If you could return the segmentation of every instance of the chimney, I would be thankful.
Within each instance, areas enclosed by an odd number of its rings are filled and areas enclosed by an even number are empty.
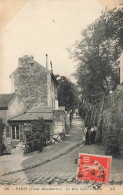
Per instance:
[[[46,53],[46,67],[48,70],[48,55]]]
[[[51,69],[51,73],[53,73],[53,70],[52,61],[50,61]]]

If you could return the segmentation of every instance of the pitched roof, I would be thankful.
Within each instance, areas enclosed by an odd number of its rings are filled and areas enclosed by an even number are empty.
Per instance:
[[[8,105],[11,101],[15,95],[15,93],[10,93],[12,94],[0,94],[0,109],[7,109]]]
[[[52,109],[51,107],[34,107],[28,110],[24,113],[15,117],[14,117],[10,119],[9,118],[9,122],[14,121],[27,121],[38,120],[39,118],[43,118],[45,120],[51,120],[52,122],[53,118],[53,114]]]
[[[47,68],[35,61],[34,60],[35,65],[36,65],[44,70],[44,71],[48,72],[51,71],[47,69]]]
[[[45,67],[34,60],[32,60],[34,61],[30,60],[27,62],[28,64],[32,62],[35,63],[36,67],[37,66],[45,72],[49,72],[51,70],[49,70]],[[10,78],[14,73],[15,75],[18,70],[20,68],[18,67],[10,74]]]
[[[43,106],[43,107],[38,106],[38,107],[35,106],[27,110],[27,112],[31,112],[36,113],[34,112],[39,113],[43,113],[41,112],[46,113],[52,113],[52,108],[47,106]]]

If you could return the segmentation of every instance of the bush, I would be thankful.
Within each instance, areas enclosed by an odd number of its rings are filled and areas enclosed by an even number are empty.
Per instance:
[[[5,144],[0,144],[0,155],[3,155],[6,149],[6,148]]]
[[[27,137],[27,141],[25,149],[25,153],[29,153],[35,151],[39,151],[37,150],[42,151],[42,141],[37,139],[31,140],[28,138]]]
[[[28,136],[27,135],[27,140],[25,150],[24,154],[25,153],[29,153],[35,151],[39,151],[41,152],[43,148],[43,146],[46,146],[46,142],[48,138],[49,135],[47,134],[49,133],[45,128],[45,123],[43,119],[39,119],[38,121],[32,121],[31,126],[32,124],[32,134]]]
[[[120,131],[116,130],[118,131],[114,131],[114,130],[110,128],[108,133],[107,134],[105,138],[105,146],[104,144],[105,149],[105,153],[114,156],[112,157],[116,157],[120,155],[120,146],[119,141],[120,135]]]

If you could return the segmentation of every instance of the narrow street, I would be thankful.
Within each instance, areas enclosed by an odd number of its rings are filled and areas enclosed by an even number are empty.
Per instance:
[[[26,156],[22,158],[22,161],[19,167],[15,167],[14,172],[10,170],[9,171],[4,173],[4,171],[3,170],[3,175],[1,177],[1,184],[51,184],[55,185],[60,184],[72,184],[70,183],[78,184],[82,182],[76,180],[77,168],[77,161],[79,154],[80,153],[84,153],[97,154],[104,155],[104,151],[102,147],[103,146],[98,146],[97,144],[89,145],[84,145],[83,138],[83,134],[84,126],[83,122],[80,117],[75,116],[72,123],[72,127],[65,139],[65,140],[56,144],[48,146],[40,153],[34,153]],[[123,178],[122,177],[122,168],[123,160],[117,159],[112,159],[112,162],[110,178],[110,182],[122,182]],[[16,163],[13,164],[17,164],[17,161]]]

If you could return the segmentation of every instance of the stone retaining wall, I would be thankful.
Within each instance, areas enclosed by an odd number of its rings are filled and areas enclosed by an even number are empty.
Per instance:
[[[85,123],[88,127],[88,125],[93,126],[94,124],[97,126],[98,130],[96,140],[97,138],[97,141],[103,144],[105,149],[106,154],[119,155],[123,157],[123,85],[119,85],[116,90],[112,92],[113,93],[105,97],[102,101],[97,104],[93,106],[88,104],[86,107],[86,113],[84,119],[85,117]]]

